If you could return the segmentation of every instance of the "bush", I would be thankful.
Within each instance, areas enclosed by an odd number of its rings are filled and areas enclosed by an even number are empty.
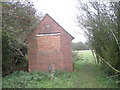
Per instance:
[[[17,71],[11,74],[12,75],[7,75],[7,76],[3,78],[3,88],[18,88],[22,87],[23,88],[27,88],[32,87],[32,84],[36,81],[42,81],[46,79],[49,79],[50,77],[50,73],[49,72],[43,73],[45,72],[33,71],[32,73],[28,72],[20,71],[19,72]]]
[[[75,70],[76,62],[82,60],[82,58],[79,54],[78,56],[78,52],[74,52],[76,51],[72,52],[72,58],[73,70]]]
[[[113,75],[114,74],[111,68],[105,64],[101,64],[100,67],[100,69],[104,71],[104,73],[108,75],[109,76]]]

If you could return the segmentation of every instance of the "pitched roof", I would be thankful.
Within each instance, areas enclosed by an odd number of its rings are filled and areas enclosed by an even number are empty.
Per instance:
[[[47,16],[48,16],[59,26],[71,37],[72,37],[73,40],[75,38],[70,34],[60,25],[50,16],[48,15],[50,14],[46,14],[41,21]]]

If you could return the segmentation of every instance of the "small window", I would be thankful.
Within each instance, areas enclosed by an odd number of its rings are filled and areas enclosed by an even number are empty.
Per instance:
[[[46,25],[46,28],[50,28],[50,25]]]

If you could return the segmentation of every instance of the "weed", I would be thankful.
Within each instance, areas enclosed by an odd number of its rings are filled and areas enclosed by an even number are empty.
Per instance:
[[[75,72],[68,72],[56,70],[55,71],[52,83],[50,79],[51,75],[51,72],[45,72],[33,71],[32,73],[28,72],[21,71],[19,72],[17,71],[4,77],[3,78],[3,88],[116,88],[118,87],[116,83],[114,78],[106,78],[107,75],[106,74],[101,68],[100,66],[95,64],[92,55],[91,51],[85,50],[87,51],[80,51],[77,53],[77,59],[79,56],[80,60],[76,61],[75,60],[74,69],[77,71]],[[76,58],[76,54],[75,57],[73,54],[73,58],[75,58]],[[83,60],[80,59],[82,58]]]

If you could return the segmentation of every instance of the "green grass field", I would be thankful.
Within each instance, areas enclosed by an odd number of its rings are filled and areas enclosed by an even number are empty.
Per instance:
[[[3,79],[3,88],[117,88],[118,86],[115,82],[114,78],[106,78],[106,75],[103,70],[99,66],[94,63],[94,59],[90,50],[85,50],[87,51],[80,51],[78,52],[79,56],[80,59],[75,63],[74,68],[74,72],[66,72],[56,71],[54,76],[54,80],[52,81],[50,81],[50,72],[44,73],[36,71],[32,73],[26,72],[20,71],[22,72],[14,72],[13,74],[5,76]]]

